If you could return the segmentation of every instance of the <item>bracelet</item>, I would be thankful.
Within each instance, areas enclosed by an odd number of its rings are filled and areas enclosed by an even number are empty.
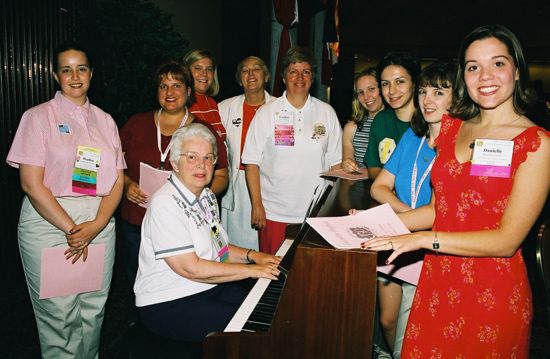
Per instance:
[[[255,264],[255,261],[249,257],[250,252],[254,250],[253,249],[249,249],[246,254],[246,261],[247,259],[248,263]]]
[[[438,241],[437,235],[437,231],[434,231],[435,236],[434,241],[432,244],[432,248],[436,253],[437,256],[439,254],[440,244]]]

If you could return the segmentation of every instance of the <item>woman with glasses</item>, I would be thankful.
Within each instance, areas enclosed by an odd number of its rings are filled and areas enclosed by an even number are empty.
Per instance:
[[[235,76],[238,83],[243,88],[244,94],[223,100],[219,105],[222,122],[227,132],[226,142],[228,147],[230,175],[230,184],[227,192],[222,199],[222,222],[228,233],[231,243],[248,248],[258,249],[258,236],[256,230],[250,226],[251,206],[250,199],[246,185],[244,166],[241,162],[241,156],[248,130],[257,110],[264,104],[272,100],[270,95],[265,91],[265,87],[271,75],[265,63],[261,58],[254,56],[248,56],[238,64]]]
[[[136,114],[131,117],[121,130],[122,147],[128,168],[125,172],[124,191],[121,207],[120,233],[122,241],[122,255],[130,288],[133,284],[137,271],[142,221],[145,214],[145,208],[152,195],[143,191],[140,187],[140,167],[142,163],[157,169],[172,171],[171,163],[167,160],[169,153],[172,134],[179,128],[190,124],[194,122],[203,124],[208,127],[215,133],[214,129],[208,124],[194,117],[187,108],[192,90],[192,81],[189,72],[180,62],[169,61],[160,65],[157,69],[154,77],[157,87],[157,97],[160,108],[149,112]],[[215,195],[219,195],[226,189],[228,181],[226,149],[220,137],[215,134],[219,149],[218,158],[210,188]],[[129,319],[133,322],[134,318]]]
[[[283,81],[286,86],[286,90],[281,97],[263,106],[259,109],[247,135],[242,157],[242,161],[246,166],[246,178],[252,205],[252,225],[259,229],[259,246],[262,251],[275,253],[283,241],[287,224],[292,223],[302,223],[312,198],[323,192],[325,182],[320,173],[340,166],[341,158],[341,127],[335,112],[331,106],[311,96],[309,92],[312,85],[317,62],[310,50],[298,47],[289,49],[281,63]]]
[[[143,223],[142,239],[139,255],[139,268],[135,285],[136,303],[140,317],[145,326],[158,335],[176,340],[199,342],[210,332],[223,330],[246,296],[251,282],[241,280],[249,278],[277,279],[280,258],[229,244],[226,232],[221,225],[216,197],[207,186],[212,178],[216,161],[217,144],[214,136],[204,125],[192,124],[174,131],[170,150],[170,160],[173,170],[168,182],[155,193],[147,210]]]

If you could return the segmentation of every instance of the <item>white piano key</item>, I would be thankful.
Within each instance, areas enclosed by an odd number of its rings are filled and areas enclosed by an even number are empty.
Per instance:
[[[268,286],[271,280],[263,278],[260,278],[249,293],[223,332],[240,332]],[[284,256],[294,241],[287,238],[276,253],[277,256]]]

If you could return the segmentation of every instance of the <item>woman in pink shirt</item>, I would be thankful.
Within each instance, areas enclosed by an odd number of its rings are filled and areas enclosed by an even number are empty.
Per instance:
[[[55,95],[54,99],[30,109],[24,113],[7,158],[8,164],[19,169],[21,185],[26,196],[23,201],[18,228],[20,252],[37,324],[43,358],[97,358],[105,304],[110,286],[114,258],[115,226],[113,215],[122,195],[124,162],[117,127],[111,116],[89,102],[87,93],[93,73],[86,54],[77,43],[63,43],[54,54],[54,77],[61,89]],[[102,286],[99,290],[79,294],[59,295],[41,300],[41,272],[49,267],[47,263],[41,263],[43,250],[58,246],[66,250],[58,255],[71,262],[75,269],[80,268],[90,255],[90,261],[99,261],[103,266]],[[89,271],[83,271],[78,281],[90,280]]]

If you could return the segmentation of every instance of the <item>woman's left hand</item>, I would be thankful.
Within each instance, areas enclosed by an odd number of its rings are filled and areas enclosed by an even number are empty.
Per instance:
[[[428,232],[422,231],[408,234],[390,237],[377,237],[361,243],[361,248],[374,251],[386,251],[390,250],[393,251],[386,261],[386,265],[392,263],[400,254],[426,248],[421,244],[426,240]]]
[[[282,258],[281,257],[266,253],[254,251],[250,251],[252,252],[249,255],[250,259],[251,259],[257,264],[264,265],[271,264],[278,265],[280,262]]]
[[[100,223],[96,220],[81,223],[75,226],[71,229],[69,234],[66,234],[67,243],[71,248],[76,249],[81,249],[87,246],[101,231],[105,226]]]

